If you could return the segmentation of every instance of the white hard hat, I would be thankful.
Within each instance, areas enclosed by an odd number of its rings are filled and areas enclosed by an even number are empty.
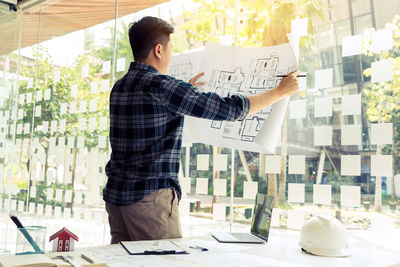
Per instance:
[[[317,215],[319,216],[314,216],[306,222],[304,224],[301,231],[301,235],[299,243],[302,249],[311,254],[322,256],[337,257],[342,257],[349,256],[350,252],[348,248],[348,236],[346,228],[340,221],[335,218],[330,218]]]

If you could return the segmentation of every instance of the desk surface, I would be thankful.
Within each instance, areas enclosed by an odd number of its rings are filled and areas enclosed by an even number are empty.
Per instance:
[[[266,244],[223,244],[218,242],[209,235],[205,236],[176,239],[172,240],[182,247],[186,247],[196,245],[206,247],[210,250],[205,252],[188,248],[190,255],[134,256],[128,255],[126,251],[119,245],[115,245],[87,248],[99,258],[107,262],[109,267],[117,267],[128,266],[133,263],[137,266],[214,266],[222,267],[225,266],[233,267],[238,266],[249,266],[253,267],[260,266],[333,266],[400,266],[400,255],[399,248],[396,250],[391,250],[376,246],[352,235],[349,242],[352,254],[350,257],[340,258],[319,257],[303,253],[297,243],[299,236],[299,231],[275,230]]]

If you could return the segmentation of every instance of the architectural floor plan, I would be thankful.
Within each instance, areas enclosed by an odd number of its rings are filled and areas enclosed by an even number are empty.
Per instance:
[[[255,95],[265,91],[270,90],[278,85],[281,78],[276,76],[283,75],[297,69],[296,60],[290,44],[286,44],[272,47],[254,48],[242,48],[225,46],[209,43],[206,47],[201,57],[201,62],[198,72],[205,72],[203,81],[207,83],[202,89],[207,92],[215,92],[221,96],[228,97],[234,94],[249,95]],[[185,117],[185,135],[190,136],[191,142],[199,142],[252,151],[266,152],[272,149],[263,147],[256,143],[256,139],[263,125],[271,116],[275,112],[275,105],[271,106],[252,116],[250,116],[241,121],[212,121],[189,117]],[[189,67],[195,68],[186,55],[186,59],[181,58],[175,60],[170,68],[171,72],[175,72],[176,77],[182,77]],[[279,133],[282,121],[278,121],[276,125],[267,131],[273,135],[264,138],[271,138],[276,139]]]

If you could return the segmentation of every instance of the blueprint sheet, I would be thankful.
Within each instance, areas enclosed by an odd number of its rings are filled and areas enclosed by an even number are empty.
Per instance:
[[[254,95],[272,89],[278,85],[281,79],[275,76],[284,75],[297,69],[296,58],[289,43],[271,47],[253,48],[230,47],[212,43],[208,43],[201,55],[201,63],[197,73],[204,72],[206,74],[199,80],[207,83],[201,90],[215,92],[223,96],[228,96],[233,94]],[[230,122],[226,121],[212,121],[185,116],[184,137],[184,142],[198,142],[249,151],[270,153],[274,151],[280,136],[280,131],[288,101],[288,97],[252,116],[248,117],[241,121]],[[191,72],[191,76],[196,73]]]
[[[190,79],[199,73],[199,69],[202,57],[204,51],[204,47],[199,47],[201,48],[194,49],[182,54],[172,56],[170,64],[166,74],[178,79],[188,82]]]

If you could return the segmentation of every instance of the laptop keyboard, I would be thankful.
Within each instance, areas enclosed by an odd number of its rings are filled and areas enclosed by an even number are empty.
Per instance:
[[[251,234],[247,233],[230,233],[230,235],[231,235],[238,240],[245,240],[256,241],[260,241],[260,239]]]

